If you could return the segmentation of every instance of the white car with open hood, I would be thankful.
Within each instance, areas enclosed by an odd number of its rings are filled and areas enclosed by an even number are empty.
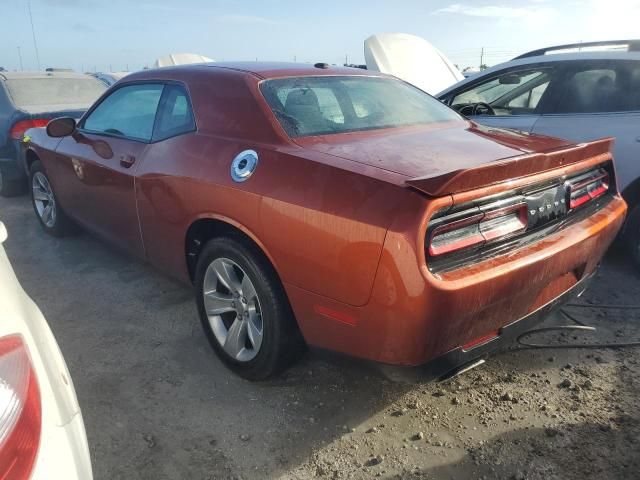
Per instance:
[[[376,71],[393,75],[433,95],[446,88],[451,86],[464,79],[463,75],[444,54],[423,38],[413,35],[401,33],[384,33],[371,36],[365,40],[364,49],[367,70]]]
[[[15,480],[38,480],[42,479],[89,480],[93,477],[84,424],[74,388],[64,359],[48,325],[41,312],[20,286],[1,243],[7,238],[7,231],[0,221],[0,479]]]

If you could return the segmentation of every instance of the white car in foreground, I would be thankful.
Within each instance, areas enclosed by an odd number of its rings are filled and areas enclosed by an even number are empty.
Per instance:
[[[0,221],[0,479],[22,480],[55,479],[73,480],[78,479],[87,480],[93,478],[84,424],[72,382],[67,367],[54,337],[42,313],[20,286],[1,243],[7,238],[7,231]]]

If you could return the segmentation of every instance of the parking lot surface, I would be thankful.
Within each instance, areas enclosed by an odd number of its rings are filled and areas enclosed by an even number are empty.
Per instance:
[[[112,249],[87,233],[62,239],[46,236],[39,227],[27,197],[0,200],[0,217],[10,233],[5,246],[23,287],[44,312],[67,360],[82,408],[90,446],[95,479],[358,478],[510,478],[535,479],[636,478],[640,469],[639,349],[586,349],[530,350],[514,348],[491,358],[487,363],[449,382],[429,383],[413,371],[386,369],[348,359],[327,358],[313,352],[276,380],[253,384],[235,376],[219,363],[202,334],[190,288],[174,282],[157,271]],[[591,341],[612,342],[639,339],[640,309],[567,308],[568,313],[599,329],[595,335],[551,334],[536,339],[561,343]],[[625,305],[640,304],[640,276],[615,252],[608,257],[589,292],[580,299],[580,303]],[[546,323],[561,322],[557,316]]]

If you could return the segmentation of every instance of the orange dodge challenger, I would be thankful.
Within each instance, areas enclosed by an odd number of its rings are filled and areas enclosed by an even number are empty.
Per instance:
[[[539,320],[560,303],[582,292],[623,222],[627,207],[617,191],[609,139],[577,145],[560,140],[475,125],[423,92],[395,78],[362,70],[316,65],[251,63],[201,64],[133,73],[110,88],[78,122],[69,118],[55,119],[44,128],[30,130],[24,144],[24,166],[29,174],[34,210],[45,231],[62,236],[78,225],[184,281],[194,284],[201,322],[212,347],[228,366],[245,378],[260,379],[274,374],[291,362],[305,344],[389,364],[418,365],[428,363],[440,375],[472,362]]]

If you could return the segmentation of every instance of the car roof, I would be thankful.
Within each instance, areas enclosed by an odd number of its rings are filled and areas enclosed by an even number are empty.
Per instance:
[[[542,55],[519,58],[499,64],[482,71],[451,86],[436,95],[437,98],[447,94],[451,91],[467,84],[474,82],[507,68],[545,63],[557,63],[590,60],[640,61],[640,52],[635,51],[633,52],[626,51],[609,50],[605,51],[588,51],[564,53],[550,53]]]
[[[151,69],[132,73],[126,77],[128,81],[132,80],[152,78],[162,73],[162,77],[170,76],[170,72],[197,72],[207,68],[212,71],[216,69],[222,69],[247,73],[263,79],[279,78],[295,76],[348,75],[373,76],[386,76],[378,72],[372,72],[358,68],[329,65],[325,68],[317,67],[313,64],[282,62],[208,62],[210,63],[192,64]]]
[[[92,78],[87,75],[79,73],[71,72],[44,72],[40,71],[34,72],[12,72],[4,71],[0,73],[0,79],[5,80],[22,79],[67,78]]]

